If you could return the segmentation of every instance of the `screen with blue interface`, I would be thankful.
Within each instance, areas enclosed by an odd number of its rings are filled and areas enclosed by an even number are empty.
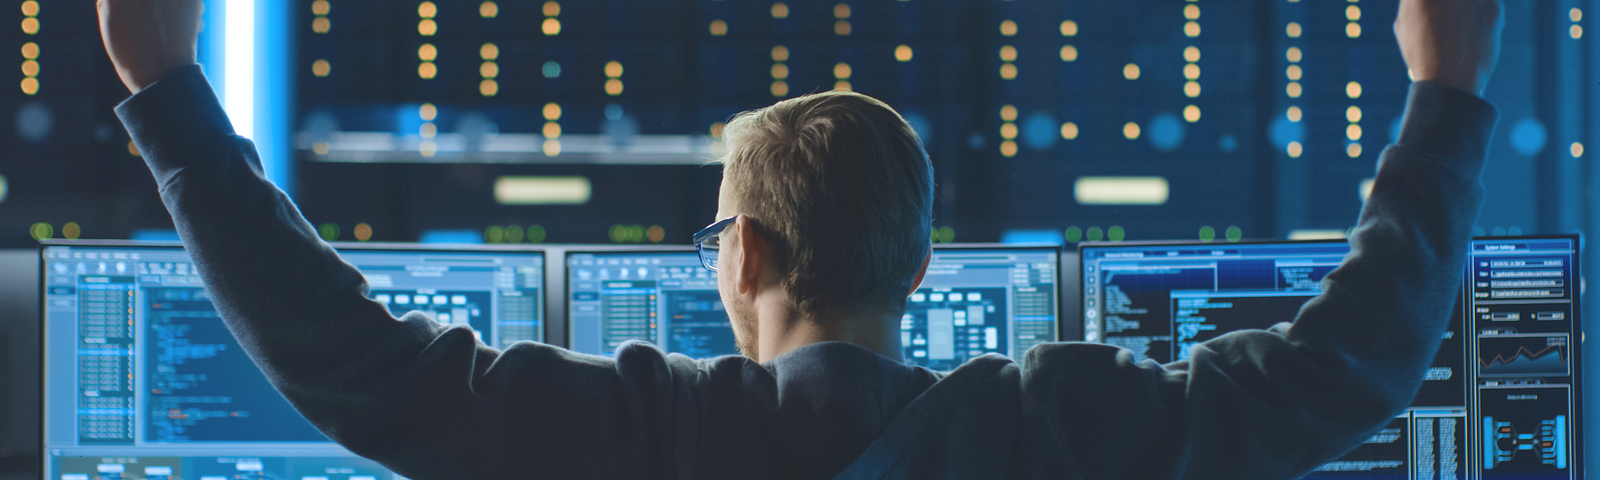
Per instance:
[[[190,257],[178,246],[66,244],[44,246],[42,264],[45,299],[44,438],[46,478],[68,480],[124,478],[221,480],[226,479],[282,479],[374,480],[397,478],[376,463],[350,453],[318,432],[271,387],[222,323]],[[351,247],[340,247],[341,257],[361,270],[371,287],[369,297],[388,306],[395,315],[420,309],[442,323],[468,325],[488,344],[503,346],[521,340],[542,340],[543,252],[531,251],[407,250]]]
[[[937,247],[922,287],[910,296],[901,324],[901,341],[906,361],[938,370],[952,370],[971,358],[985,353],[1020,354],[1031,346],[1056,339],[1058,252],[1055,248],[986,248]],[[728,318],[716,287],[715,273],[703,269],[694,251],[657,251],[621,251],[569,254],[571,347],[578,352],[611,355],[616,347],[628,340],[646,341],[663,346],[665,350],[699,358],[738,354]]]
[[[1581,479],[1579,353],[1574,343],[1580,332],[1576,291],[1578,241],[1576,237],[1484,237],[1473,240],[1460,296],[1436,357],[1411,408],[1345,457],[1325,464],[1306,479]],[[1319,242],[1084,245],[1081,249],[1084,339],[1127,348],[1142,357],[1164,362],[1184,360],[1191,346],[1233,331],[1264,328],[1293,320],[1303,304],[1320,293],[1320,280],[1339,265],[1349,248],[1343,241]]]

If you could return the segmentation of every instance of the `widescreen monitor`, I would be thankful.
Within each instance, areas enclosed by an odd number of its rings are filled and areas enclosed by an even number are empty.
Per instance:
[[[44,297],[44,351],[43,470],[48,480],[82,480],[124,478],[213,480],[264,479],[383,480],[398,478],[373,461],[356,456],[319,433],[270,386],[223,325],[189,255],[175,244],[72,242],[43,245],[41,278]],[[427,249],[351,245],[337,247],[345,260],[360,269],[370,286],[369,297],[387,305],[394,315],[421,309],[441,323],[467,325],[487,344],[502,346],[522,340],[542,341],[544,252],[524,249]]]
[[[923,286],[910,295],[899,329],[905,361],[937,370],[952,370],[974,357],[988,353],[1018,356],[1034,345],[1057,339],[1059,292],[1059,249],[1055,247],[1023,247],[988,245],[936,246]],[[650,342],[666,350],[696,358],[739,354],[717,287],[715,274],[702,267],[693,248],[640,247],[587,251],[570,251],[567,255],[570,347],[577,352],[611,356],[619,345],[630,340]]]
[[[1579,239],[1573,235],[1548,237],[1483,237],[1472,240],[1461,290],[1436,357],[1411,408],[1354,451],[1305,477],[1315,479],[1579,479],[1583,474],[1581,450],[1580,324],[1578,269]],[[1084,339],[1129,348],[1136,356],[1166,362],[1186,359],[1189,347],[1236,330],[1265,328],[1294,319],[1302,304],[1319,294],[1323,277],[1339,266],[1350,247],[1341,241],[1238,243],[1085,244],[1079,248]]]

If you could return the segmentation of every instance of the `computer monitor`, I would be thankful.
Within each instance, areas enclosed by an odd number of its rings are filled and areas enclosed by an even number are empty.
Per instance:
[[[1059,249],[1055,247],[1020,247],[989,245],[949,246],[937,246],[922,287],[910,296],[900,331],[906,361],[940,370],[954,369],[970,358],[987,353],[1016,355],[1037,344],[1057,339]],[[641,247],[567,252],[570,347],[579,352],[612,356],[616,347],[629,340],[648,341],[667,350],[697,358],[739,354],[717,286],[715,274],[702,267],[693,248]]]
[[[1572,339],[1580,337],[1579,297],[1576,293],[1579,239],[1574,236],[1545,237],[1483,237],[1472,240],[1459,298],[1437,355],[1411,408],[1350,454],[1324,466],[1305,478],[1476,478],[1486,480],[1520,478],[1581,478],[1581,424],[1580,351]],[[1082,323],[1086,339],[1124,347],[1143,357],[1165,362],[1185,359],[1188,347],[1232,331],[1262,328],[1294,319],[1302,304],[1320,293],[1320,280],[1337,266],[1350,249],[1344,241],[1309,242],[1081,244]]]
[[[373,461],[356,456],[319,433],[272,388],[222,324],[188,254],[174,244],[72,242],[43,245],[41,278],[44,297],[44,359],[43,470],[48,480],[87,480],[96,478],[279,479],[376,480],[398,478]],[[428,311],[440,322],[467,325],[491,346],[543,338],[543,252],[523,249],[438,249],[339,245],[340,256],[361,270],[371,288],[370,297],[386,303],[395,315],[414,310]]]

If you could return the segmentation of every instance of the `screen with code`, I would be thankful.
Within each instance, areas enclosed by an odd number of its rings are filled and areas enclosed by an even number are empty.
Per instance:
[[[1578,241],[1576,237],[1484,237],[1473,240],[1459,297],[1433,363],[1411,408],[1352,452],[1305,477],[1315,479],[1581,479],[1578,386],[1579,352],[1571,340],[1581,333],[1574,285]],[[1321,293],[1321,279],[1339,266],[1350,247],[1342,241],[1260,243],[1093,244],[1081,247],[1084,339],[1123,347],[1142,357],[1164,362],[1185,360],[1193,346],[1238,330],[1263,329],[1294,320],[1303,304]]]
[[[376,463],[356,456],[328,440],[273,389],[223,324],[191,258],[181,247],[165,244],[71,242],[45,245],[42,252],[45,301],[45,397],[44,434],[47,477],[74,480],[97,478],[244,479],[311,478],[358,480],[397,478]],[[419,310],[439,322],[469,327],[487,344],[502,346],[525,340],[542,341],[543,252],[529,249],[425,250],[366,245],[338,246],[341,256],[361,271],[371,288],[368,295],[397,315]]]

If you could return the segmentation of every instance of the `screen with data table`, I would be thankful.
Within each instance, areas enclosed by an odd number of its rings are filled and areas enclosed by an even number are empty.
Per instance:
[[[1581,334],[1576,294],[1578,238],[1562,237],[1482,237],[1473,240],[1463,281],[1437,354],[1411,407],[1355,450],[1306,476],[1311,479],[1581,479],[1579,352],[1572,339]],[[1239,243],[1093,244],[1080,247],[1084,339],[1124,347],[1140,357],[1166,362],[1186,360],[1191,347],[1234,331],[1265,328],[1294,320],[1303,304],[1321,293],[1321,279],[1339,266],[1350,247],[1344,241]]]
[[[1053,247],[1023,248],[940,246],[936,248],[923,285],[909,297],[900,328],[904,358],[911,363],[944,370],[954,369],[972,358],[987,353],[1018,355],[1033,345],[1057,339],[1058,251]],[[716,274],[702,267],[694,250],[635,249],[568,254],[571,348],[582,353],[610,355],[624,342],[631,340],[650,342],[673,352],[697,358],[739,354],[729,320],[717,289]]]
[[[327,439],[274,390],[224,326],[189,254],[176,245],[69,243],[47,245],[42,249],[45,308],[44,413],[45,472],[50,479],[87,480],[94,478],[303,479],[361,480],[396,478],[377,463],[358,457]],[[342,257],[361,271],[370,286],[369,298],[388,306],[395,316],[419,310],[441,323],[469,327],[487,344],[502,346],[525,340],[542,341],[543,251],[416,250],[348,245],[339,249]]]

